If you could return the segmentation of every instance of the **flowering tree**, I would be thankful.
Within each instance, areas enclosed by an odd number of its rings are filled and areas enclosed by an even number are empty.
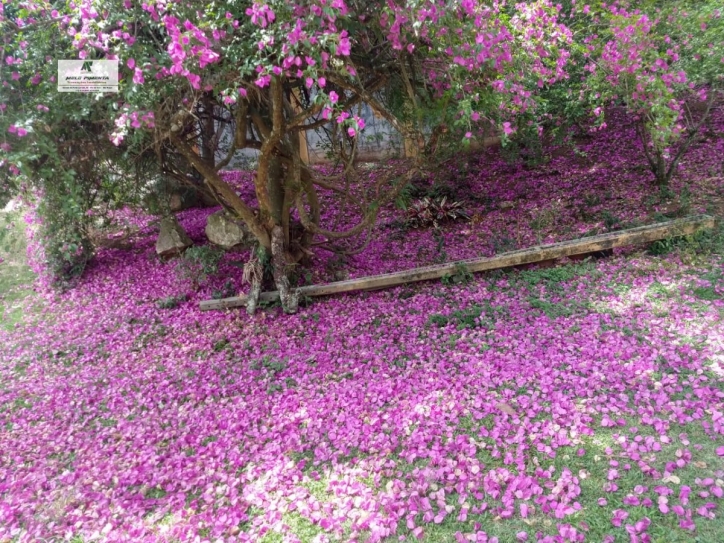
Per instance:
[[[570,33],[558,20],[558,8],[544,0],[509,5],[504,2],[422,0],[413,2],[372,2],[333,0],[263,1],[212,4],[203,8],[180,2],[143,3],[130,0],[83,1],[56,7],[47,3],[4,4],[4,91],[10,98],[3,103],[4,169],[14,175],[37,176],[39,146],[53,152],[52,140],[60,126],[70,119],[82,124],[92,117],[95,130],[129,155],[153,154],[172,171],[174,162],[164,159],[172,152],[198,171],[213,194],[229,211],[245,222],[260,246],[246,271],[253,284],[252,293],[259,293],[262,260],[269,258],[285,310],[294,313],[297,301],[289,280],[288,268],[309,253],[314,241],[331,244],[370,229],[381,205],[392,198],[434,153],[443,134],[473,137],[477,126],[496,124],[507,134],[514,132],[514,116],[534,108],[536,90],[564,77]],[[363,103],[388,122],[418,149],[403,175],[394,169],[381,173],[371,192],[356,198],[358,224],[341,232],[324,226],[318,189],[342,195],[357,177],[353,167],[357,137],[365,124],[351,109]],[[118,58],[123,68],[119,95],[59,97],[53,87],[54,56],[61,52],[68,58]],[[330,123],[343,135],[336,150],[343,163],[340,176],[323,178],[301,160],[298,134]],[[244,201],[220,175],[238,149],[253,148],[260,153],[254,181],[255,201]],[[218,130],[234,129],[225,157],[217,161]],[[255,308],[255,296],[250,296],[250,311]],[[43,143],[43,130],[53,137]],[[297,217],[302,228],[292,228]]]
[[[611,5],[602,4],[594,9],[586,6],[578,11],[578,16],[588,18],[592,29],[598,27],[600,34],[592,32],[585,40],[587,51],[588,90],[591,100],[597,103],[593,111],[601,126],[605,126],[603,111],[604,104],[617,101],[623,104],[635,119],[645,155],[657,183],[662,186],[667,185],[674,173],[680,159],[697,137],[700,129],[708,118],[724,79],[724,11],[717,2],[702,1],[698,2],[664,2],[647,11],[647,3],[639,10],[641,3],[618,2]],[[696,101],[705,102],[704,110],[698,114],[692,111],[691,104]]]

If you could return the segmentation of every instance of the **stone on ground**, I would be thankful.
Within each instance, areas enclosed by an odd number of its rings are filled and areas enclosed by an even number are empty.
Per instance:
[[[232,218],[224,210],[209,215],[205,231],[206,235],[210,242],[225,249],[229,249],[245,243],[250,238],[247,230],[243,223]]]
[[[158,238],[156,244],[156,253],[163,258],[169,258],[181,254],[184,250],[193,245],[192,241],[186,232],[173,215],[162,219]]]

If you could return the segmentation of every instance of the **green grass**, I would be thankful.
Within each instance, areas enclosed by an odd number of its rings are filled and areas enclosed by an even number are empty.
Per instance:
[[[566,467],[579,479],[581,493],[578,499],[581,510],[563,519],[537,514],[525,519],[515,516],[510,519],[498,519],[494,513],[470,514],[464,523],[457,520],[458,509],[446,517],[441,524],[423,524],[424,536],[418,541],[405,526],[391,541],[396,541],[399,535],[405,536],[405,540],[441,543],[456,543],[455,535],[458,531],[464,534],[472,533],[477,525],[491,537],[498,537],[500,542],[515,542],[517,532],[528,532],[528,541],[534,541],[537,531],[550,536],[557,534],[557,524],[569,524],[586,535],[586,541],[600,541],[607,535],[614,535],[616,542],[629,542],[629,537],[624,527],[646,517],[652,521],[648,531],[653,543],[718,543],[724,541],[724,521],[718,511],[716,520],[708,520],[693,513],[697,529],[694,534],[679,527],[679,519],[672,511],[665,515],[657,509],[654,488],[662,483],[644,475],[633,461],[628,472],[619,466],[620,478],[615,481],[619,489],[613,493],[605,493],[603,489],[610,466],[604,449],[611,447],[617,454],[619,450],[612,435],[616,433],[629,435],[628,426],[615,429],[598,429],[594,438],[585,438],[580,446],[560,448],[553,459],[542,453],[536,457],[542,467],[555,466],[554,478]],[[685,446],[676,440],[657,454],[656,466],[663,466],[665,462],[676,459],[676,449],[688,448],[693,454],[692,462],[676,472],[681,484],[668,483],[676,493],[669,497],[670,505],[677,503],[678,489],[682,484],[692,487],[689,506],[694,509],[708,501],[719,502],[716,498],[701,498],[696,494],[702,489],[695,484],[695,478],[713,477],[713,472],[723,466],[715,451],[717,443],[707,436],[698,422],[685,425],[676,425],[668,434],[675,436],[686,433],[692,445]],[[625,505],[622,500],[629,494],[633,494],[637,485],[649,488],[641,497],[650,497],[655,504],[651,507]],[[620,528],[614,527],[610,521],[616,508],[628,511],[629,515]],[[483,459],[486,471],[496,467],[505,467],[512,471],[516,470],[485,454]],[[447,503],[457,505],[457,494],[448,496]],[[654,435],[639,425],[639,435]],[[586,454],[582,456],[575,454],[579,447],[586,449]],[[600,506],[597,500],[602,497],[607,499],[606,505]],[[702,444],[701,450],[693,449],[693,444]],[[478,504],[477,500],[467,500],[472,505]],[[617,456],[622,467],[626,462]]]
[[[530,286],[534,286],[542,283],[551,288],[556,286],[560,283],[570,281],[579,277],[588,275],[595,274],[596,270],[593,264],[586,262],[586,263],[562,265],[550,268],[543,268],[531,270],[524,270],[519,273],[519,277],[522,282]]]
[[[557,449],[554,459],[544,453],[531,453],[531,460],[526,470],[530,475],[534,470],[534,462],[544,468],[554,467],[554,480],[559,477],[564,468],[568,468],[579,481],[581,492],[576,499],[582,507],[579,511],[560,520],[537,512],[525,520],[517,514],[520,501],[516,501],[516,513],[513,518],[501,519],[492,509],[500,503],[488,499],[489,509],[479,514],[469,513],[465,521],[457,521],[460,508],[457,493],[446,493],[446,503],[456,507],[440,524],[422,522],[420,513],[416,518],[416,525],[423,527],[423,535],[419,540],[407,529],[405,519],[401,520],[396,535],[383,540],[387,543],[398,541],[437,543],[457,543],[456,533],[470,534],[478,530],[486,532],[489,538],[497,537],[500,543],[515,543],[518,532],[528,532],[528,541],[536,541],[535,533],[556,536],[559,524],[569,524],[585,535],[587,541],[601,541],[606,535],[613,535],[616,543],[631,541],[624,527],[646,517],[652,520],[647,532],[653,543],[720,543],[724,541],[724,521],[718,509],[714,520],[705,519],[695,512],[698,507],[709,501],[720,504],[717,498],[700,498],[697,493],[703,489],[694,482],[698,478],[716,477],[714,472],[724,467],[715,450],[720,444],[705,433],[700,421],[682,425],[673,424],[667,433],[674,441],[662,447],[651,465],[662,473],[665,462],[675,461],[677,449],[688,449],[693,455],[686,467],[674,471],[680,482],[664,483],[643,474],[636,463],[623,458],[615,436],[625,435],[630,440],[638,436],[657,436],[651,427],[638,424],[636,434],[629,431],[635,422],[627,419],[627,425],[613,428],[597,428],[595,437],[584,436],[581,443]],[[672,512],[663,515],[658,509],[655,487],[664,484],[675,490],[669,498],[670,507],[678,503],[678,490],[683,484],[692,488],[688,508],[693,509],[696,532],[692,533],[679,527],[679,518]],[[295,512],[284,513],[283,521],[302,543],[312,543],[323,530]],[[317,467],[323,478],[303,484],[321,504],[335,501],[335,496],[329,492],[324,470]],[[476,435],[479,428],[490,426],[489,417],[477,421],[468,415],[457,421],[456,427],[459,432],[468,435]],[[500,466],[516,474],[515,466],[503,464],[502,457],[494,458],[490,453],[490,448],[479,449],[476,455],[487,471]],[[652,507],[625,505],[622,500],[640,485],[648,489],[639,498],[649,497],[653,503]],[[611,459],[617,459],[620,477],[614,481],[619,487],[614,493],[604,491]],[[409,465],[394,454],[389,457],[397,463],[396,470],[406,473],[423,466],[427,461],[420,459]],[[617,508],[630,514],[620,527],[613,526],[611,521]],[[271,531],[261,541],[268,543],[283,541],[282,534]],[[347,532],[340,538],[328,533],[330,543],[347,541]],[[466,502],[472,507],[483,503],[469,495]],[[690,443],[686,446],[677,437],[686,434]],[[389,479],[382,478],[377,488],[383,488]],[[359,480],[363,484],[374,486],[373,480]],[[599,498],[605,498],[608,502],[601,507],[598,502]],[[581,447],[586,451],[581,457],[576,453]],[[630,471],[623,468],[627,461],[632,465]],[[606,454],[607,447],[613,449],[611,457]],[[304,458],[312,459],[309,453]]]
[[[22,318],[27,308],[29,297],[33,294],[32,286],[35,276],[26,263],[26,253],[27,241],[25,235],[25,224],[19,211],[11,212],[0,211],[0,327],[6,330],[11,330]]]
[[[13,329],[16,324],[20,322],[28,309],[28,303],[32,298],[33,293],[32,286],[35,276],[28,266],[19,264],[1,263],[0,268],[0,327],[8,331]]]

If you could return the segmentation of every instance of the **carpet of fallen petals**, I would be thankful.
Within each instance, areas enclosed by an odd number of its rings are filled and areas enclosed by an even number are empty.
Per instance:
[[[564,267],[487,274],[460,285],[437,282],[317,300],[290,317],[274,306],[249,317],[242,311],[200,312],[197,305],[230,278],[240,290],[240,270],[230,262],[242,255],[228,255],[219,275],[196,292],[175,275],[173,262],[159,262],[153,250],[155,226],[147,217],[129,214],[117,218],[141,226],[132,249],[101,249],[78,287],[64,294],[38,296],[36,311],[9,333],[0,329],[0,542],[9,541],[393,541],[558,542],[599,541],[720,541],[724,501],[724,268],[718,256],[681,249],[659,257],[634,247],[603,260],[570,263]],[[652,185],[630,127],[621,118],[607,131],[534,169],[507,163],[493,149],[476,157],[459,177],[475,221],[446,225],[440,234],[426,229],[399,232],[400,209],[387,208],[367,250],[342,262],[320,251],[311,270],[315,281],[330,280],[336,265],[355,277],[576,237],[620,223],[646,222],[668,205]],[[724,116],[716,115],[712,131],[686,155],[671,191],[678,206],[687,197],[691,212],[715,212],[724,190]],[[207,209],[182,212],[179,219],[195,241],[203,244]],[[175,308],[159,308],[159,299],[187,294]],[[248,189],[248,173],[228,173],[243,192]]]

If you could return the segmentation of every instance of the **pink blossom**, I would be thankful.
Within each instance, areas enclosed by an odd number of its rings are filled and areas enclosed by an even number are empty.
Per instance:
[[[255,82],[256,85],[262,88],[267,86],[269,85],[271,80],[271,76],[269,75],[263,75],[258,78]]]
[[[630,513],[620,509],[618,509],[613,512],[612,524],[617,527],[619,527],[622,525],[623,521],[627,519]]]

